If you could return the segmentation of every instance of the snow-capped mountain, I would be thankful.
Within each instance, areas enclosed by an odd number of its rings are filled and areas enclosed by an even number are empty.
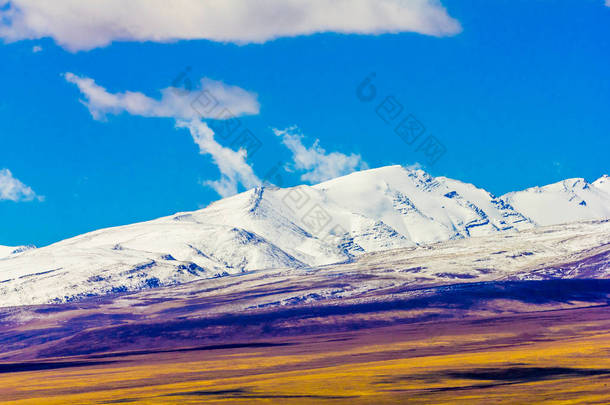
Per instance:
[[[610,217],[610,178],[606,175],[591,184],[581,178],[569,179],[553,184],[542,187],[534,187],[523,191],[506,194],[502,198],[518,211],[538,225],[549,225]]]
[[[524,230],[556,219],[556,223],[567,222],[558,217],[541,217],[535,210],[536,204],[549,204],[549,211],[555,207],[550,201],[554,196],[561,201],[563,194],[545,190],[536,194],[545,202],[522,203],[515,195],[499,198],[470,184],[442,177],[435,178],[420,170],[409,170],[396,165],[351,174],[313,186],[301,186],[285,189],[270,187],[258,188],[214,203],[202,210],[178,214],[148,222],[96,231],[41,248],[6,257],[0,256],[0,306],[66,301],[81,297],[178,284],[189,281],[270,268],[303,268],[347,261],[366,253],[398,248],[407,248],[450,240]],[[610,207],[607,177],[589,186],[598,199],[583,208],[589,212],[587,218],[609,217],[600,207]],[[514,199],[527,214],[511,206]]]
[[[36,248],[33,246],[20,246],[16,247],[4,246],[0,246],[0,259],[7,257],[16,255]]]

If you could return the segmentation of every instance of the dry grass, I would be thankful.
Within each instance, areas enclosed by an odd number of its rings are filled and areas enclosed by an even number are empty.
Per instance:
[[[291,342],[296,344],[276,347],[164,353],[109,358],[117,363],[55,370],[0,374],[0,399],[2,403],[23,404],[97,404],[105,403],[164,404],[230,403],[239,404],[449,404],[604,404],[610,402],[610,312],[605,308],[557,311],[557,315],[542,318],[514,316],[501,321],[467,322],[454,321],[441,324],[407,325],[345,333],[314,336]]]

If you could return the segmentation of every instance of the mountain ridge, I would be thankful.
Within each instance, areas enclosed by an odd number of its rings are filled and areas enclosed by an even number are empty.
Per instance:
[[[303,185],[289,188],[261,187],[215,202],[198,211],[178,213],[151,221],[94,231],[41,248],[3,257],[0,250],[0,298],[0,306],[68,301],[84,297],[173,285],[200,279],[220,277],[262,269],[285,268],[300,269],[349,261],[364,254],[392,249],[411,248],[458,239],[523,231],[542,225],[554,225],[564,218],[572,222],[610,217],[610,194],[607,190],[607,175],[590,184],[577,179],[570,179],[551,185],[498,197],[474,185],[444,177],[433,177],[424,171],[407,169],[399,166],[388,166],[354,173],[311,186]],[[557,206],[560,211],[548,213]],[[570,208],[565,216],[561,211]]]

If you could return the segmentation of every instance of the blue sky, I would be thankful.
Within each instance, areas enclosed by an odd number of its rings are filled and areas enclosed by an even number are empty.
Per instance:
[[[146,29],[116,40],[100,21],[90,42],[82,42],[86,28],[61,21],[61,28],[21,27],[6,10],[31,10],[31,0],[1,2],[0,49],[0,186],[12,185],[12,191],[0,191],[0,245],[47,244],[91,230],[141,221],[199,208],[231,192],[233,186],[242,191],[280,163],[283,186],[307,183],[366,167],[377,167],[391,164],[420,165],[426,171],[472,183],[498,194],[579,176],[591,181],[609,172],[610,126],[610,9],[603,0],[543,1],[521,0],[442,0],[447,16],[434,1],[416,0],[416,10],[406,10],[405,21],[433,15],[433,21],[406,23],[385,33],[384,24],[398,23],[381,18],[372,29],[367,22],[354,20],[351,27],[317,26],[304,31],[267,33],[266,27],[247,29],[248,20],[234,22],[227,10],[228,32],[198,31],[167,33],[182,40],[154,42]],[[206,139],[204,127],[189,130],[188,107],[168,97],[196,97],[209,86],[220,100],[263,145],[254,155],[242,160],[232,139]],[[427,131],[410,146],[393,131],[397,123],[411,114]],[[378,114],[377,107],[389,96],[404,109],[389,125]],[[363,103],[357,96],[358,85],[374,71],[375,100]],[[419,146],[432,135],[446,151],[434,164]],[[171,93],[163,102],[161,89],[187,86],[187,77],[193,90]],[[199,122],[214,128],[215,120],[205,119]],[[141,93],[135,98],[124,97],[126,91]],[[362,35],[339,33],[368,31]],[[211,182],[226,181],[216,188]],[[239,8],[239,0],[230,3]]]

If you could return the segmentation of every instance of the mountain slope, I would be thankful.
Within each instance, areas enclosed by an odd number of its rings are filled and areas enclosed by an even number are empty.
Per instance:
[[[303,269],[266,269],[228,277],[200,280],[181,285],[88,299],[55,307],[41,306],[0,309],[0,357],[4,362],[12,356],[47,357],[112,352],[112,358],[127,350],[175,349],[177,345],[187,347],[249,342],[250,335],[264,341],[272,336],[292,336],[300,340],[304,335],[315,334],[318,341],[320,333],[368,328],[367,335],[384,324],[413,325],[414,321],[442,321],[472,317],[487,318],[486,324],[506,324],[495,317],[526,312],[536,323],[546,324],[551,310],[563,310],[596,306],[607,321],[607,305],[610,289],[610,279],[610,220],[535,228],[517,233],[497,233],[491,236],[462,239],[435,244],[367,254],[347,263]],[[577,312],[575,319],[589,332],[600,325],[583,321],[582,313]],[[531,342],[531,330],[526,330],[524,342]],[[517,324],[512,326],[517,334],[523,333]]]
[[[4,246],[0,246],[0,259],[5,258],[10,256],[14,256],[19,254],[30,250],[35,249],[35,247],[33,246],[20,246],[16,247]]]
[[[313,186],[300,186],[287,189],[259,188],[216,202],[199,211],[178,214],[148,222],[96,231],[41,248],[6,257],[0,256],[0,306],[69,301],[88,296],[152,288],[262,269],[279,268],[299,269],[348,261],[368,253],[400,248],[410,248],[445,241],[527,230],[543,222],[535,211],[540,204],[551,204],[551,196],[563,201],[564,195],[553,190],[530,194],[542,197],[542,203],[515,195],[499,198],[470,184],[442,177],[435,178],[420,170],[407,170],[397,165],[352,174]],[[608,185],[601,178],[593,188],[590,206],[582,206],[589,218],[607,217],[603,207],[610,207],[610,198],[602,189]],[[512,207],[510,201],[516,201],[527,215]],[[544,217],[544,223],[554,219]]]
[[[610,180],[608,176],[604,176],[590,184],[582,178],[569,179],[553,184],[542,187],[535,187],[519,192],[508,193],[502,197],[506,202],[510,204],[518,211],[538,225],[548,225],[610,217]]]
[[[0,258],[2,258],[8,256],[13,252],[15,248],[13,247],[4,246],[0,246]]]

